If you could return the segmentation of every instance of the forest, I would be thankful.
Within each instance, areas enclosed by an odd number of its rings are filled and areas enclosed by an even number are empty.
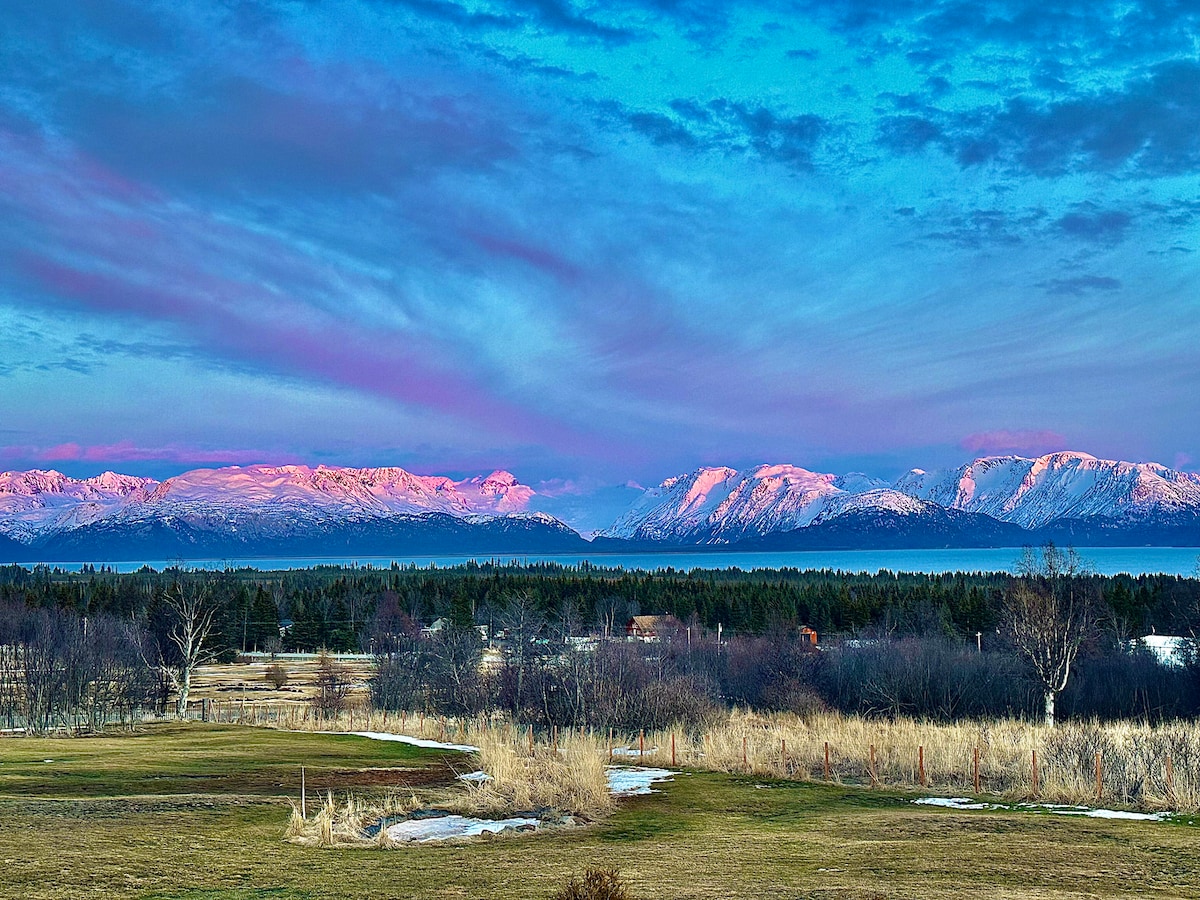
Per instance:
[[[172,597],[195,596],[205,612],[204,659],[231,661],[246,652],[352,651],[373,654],[379,664],[370,689],[376,707],[462,714],[501,710],[538,726],[580,724],[651,726],[672,720],[700,720],[710,711],[737,704],[766,709],[833,709],[871,714],[923,716],[945,720],[992,715],[1036,715],[1040,702],[1039,683],[1006,624],[1006,612],[1023,579],[1006,573],[866,574],[788,569],[630,572],[590,566],[470,564],[452,568],[386,568],[320,567],[290,571],[149,569],[123,574],[91,565],[75,572],[43,567],[0,567],[0,716],[9,722],[86,721],[165,706],[179,687],[178,605]],[[1130,641],[1145,634],[1193,635],[1200,624],[1200,579],[1169,576],[1102,576],[1080,571],[1066,581],[1088,604],[1087,622],[1058,711],[1064,717],[1159,719],[1200,714],[1200,665],[1166,666]],[[673,615],[681,629],[653,644],[623,641],[626,621],[638,614]],[[821,636],[817,650],[798,638],[798,627],[811,626]],[[481,665],[488,644],[500,648],[498,665]],[[441,619],[437,632],[421,631]]]

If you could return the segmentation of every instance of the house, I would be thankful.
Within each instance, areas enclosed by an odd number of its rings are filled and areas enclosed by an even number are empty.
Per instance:
[[[1161,665],[1169,667],[1185,667],[1200,650],[1200,644],[1192,637],[1150,634],[1138,639],[1124,642],[1127,652],[1135,652],[1139,649],[1143,649],[1150,653]]]
[[[676,617],[672,615],[639,615],[630,619],[626,626],[626,636],[628,640],[639,640],[645,642],[659,642],[665,637],[669,638],[678,632],[685,630],[683,623]]]
[[[800,639],[802,643],[807,641],[812,647],[816,647],[818,643],[818,635],[815,630],[808,626],[802,626],[799,630]]]

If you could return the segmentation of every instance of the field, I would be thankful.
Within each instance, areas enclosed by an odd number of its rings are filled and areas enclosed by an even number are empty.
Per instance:
[[[684,773],[659,794],[626,800],[603,824],[545,834],[505,836],[469,845],[391,849],[302,848],[283,839],[303,763],[309,788],[368,796],[393,786],[435,797],[452,789],[453,769],[470,767],[467,758],[359,738],[197,724],[153,725],[131,735],[67,739],[12,738],[0,741],[0,893],[7,897],[236,898],[547,898],[564,878],[590,864],[620,867],[638,897],[881,898],[1196,896],[1200,877],[1200,829],[1182,824],[1073,819],[1043,813],[961,812],[913,806],[910,793],[716,773]]]

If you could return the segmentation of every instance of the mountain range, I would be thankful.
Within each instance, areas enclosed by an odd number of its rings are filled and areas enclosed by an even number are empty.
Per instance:
[[[111,473],[81,480],[44,470],[0,473],[0,561],[95,561],[219,557],[549,553],[695,547],[748,549],[889,548],[1015,546],[1052,540],[1087,545],[1200,545],[1200,476],[1156,464],[1103,460],[1085,453],[1063,452],[1039,457],[991,456],[943,471],[911,470],[891,483],[859,473],[825,474],[789,465],[764,465],[741,471],[726,467],[703,467],[646,490],[627,511],[589,543],[568,524],[544,512],[549,500],[505,471],[463,480],[413,474],[399,468],[360,468],[257,465],[194,470],[162,481]]]

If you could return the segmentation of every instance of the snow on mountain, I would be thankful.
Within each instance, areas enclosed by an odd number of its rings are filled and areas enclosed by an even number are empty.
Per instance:
[[[70,528],[96,521],[118,510],[132,498],[157,483],[152,480],[107,472],[89,479],[73,479],[53,470],[33,470],[25,472],[0,472],[0,533],[27,543],[43,531]]]
[[[703,468],[668,480],[648,491],[603,534],[611,538],[682,543],[723,543],[829,523],[844,516],[867,522],[871,515],[937,518],[938,509],[985,515],[1000,522],[1034,530],[1048,524],[1099,518],[1120,526],[1149,524],[1168,525],[1200,515],[1200,476],[1174,471],[1157,464],[1101,460],[1086,453],[1063,452],[1032,459],[1013,456],[985,457],[949,471],[911,470],[892,484],[857,473],[839,476],[815,473],[793,466],[762,466],[744,473],[728,468]]]
[[[1034,458],[1011,456],[983,457],[956,469],[929,473],[915,468],[894,483],[895,490],[953,509],[980,513],[1027,528],[1037,528],[1057,520],[1095,517],[1131,523],[1200,511],[1200,476],[1175,471],[1158,464],[1102,460],[1085,453],[1061,452]]]
[[[647,490],[634,506],[604,533],[608,537],[638,540],[727,543],[747,537],[804,527],[842,498],[862,490],[876,489],[879,483],[864,476],[845,477],[816,473],[791,465],[763,465],[744,473],[727,467],[701,468],[687,475],[670,478],[657,487]]]
[[[399,468],[360,468],[257,465],[194,470],[161,482],[109,473],[90,479],[76,480],[53,471],[7,472],[0,475],[0,532],[25,543],[98,522],[123,523],[176,520],[204,530],[247,530],[264,534],[287,533],[316,524],[344,522],[407,514],[440,513],[456,517],[524,515],[534,492],[508,472],[497,471],[487,476],[456,481],[441,476],[418,476]],[[537,515],[538,521],[552,517]]]

